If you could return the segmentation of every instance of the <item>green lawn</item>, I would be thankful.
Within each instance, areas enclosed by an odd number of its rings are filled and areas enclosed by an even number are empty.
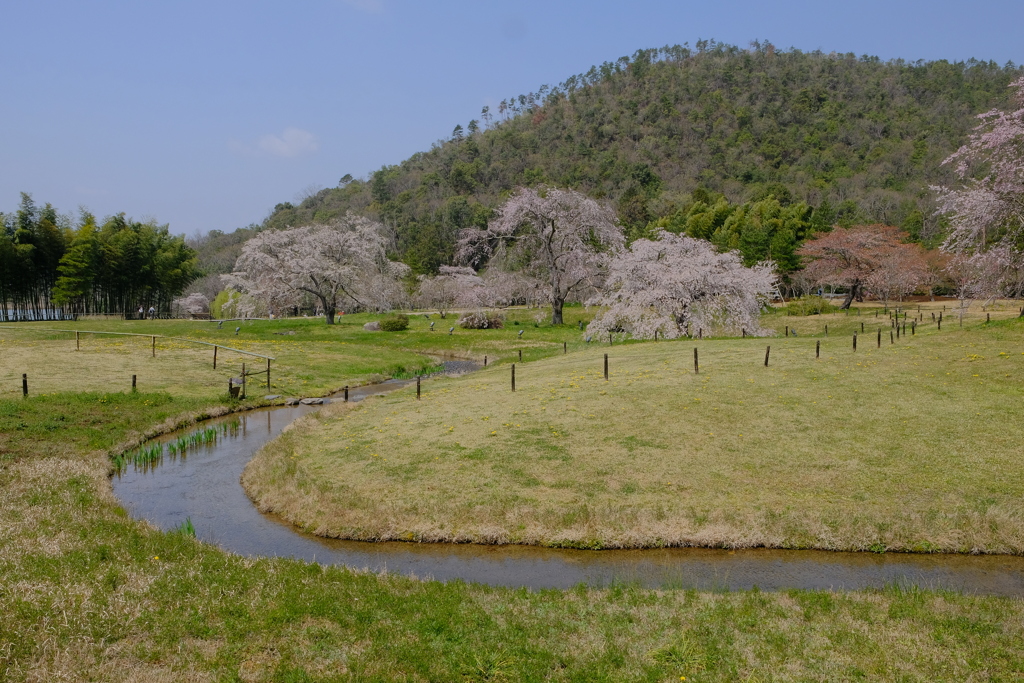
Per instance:
[[[266,447],[249,466],[242,482],[259,505],[317,533],[344,538],[542,544],[592,548],[679,545],[808,547],[828,549],[1024,553],[1024,426],[1019,419],[1024,395],[1024,321],[1012,317],[937,330],[931,323],[891,344],[888,324],[879,349],[875,317],[838,315],[827,318],[778,320],[804,333],[798,338],[702,340],[604,346],[519,365],[513,394],[508,367],[495,367],[467,376],[429,383],[420,402],[411,388],[354,406],[332,406]],[[868,322],[854,353],[851,332]],[[700,349],[700,374],[693,372],[693,348]],[[603,354],[610,358],[610,380],[603,380]],[[808,337],[829,323],[830,337]],[[767,344],[772,346],[770,366],[763,364]]]

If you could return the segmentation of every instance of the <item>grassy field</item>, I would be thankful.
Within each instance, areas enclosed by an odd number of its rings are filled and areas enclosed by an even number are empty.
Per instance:
[[[166,533],[129,518],[111,494],[111,454],[150,435],[199,418],[245,406],[177,382],[163,392],[113,390],[90,393],[69,390],[0,400],[0,681],[660,681],[693,681],[1016,680],[1024,676],[1024,600],[898,588],[875,591],[706,592],[640,589],[633,586],[534,592],[363,573],[287,560],[237,557],[178,533]],[[408,337],[424,347],[499,351],[509,360],[518,345],[512,336],[465,336],[462,349],[416,331]],[[559,334],[575,340],[576,333],[540,328],[547,344],[527,353],[555,354]],[[194,333],[185,323],[150,323],[149,334],[179,326],[177,334]],[[386,366],[394,357],[377,345],[364,356]],[[520,366],[526,392],[536,363]],[[311,327],[309,337],[343,333]],[[612,347],[634,353],[645,345]]]
[[[108,452],[150,430],[170,427],[178,416],[228,409],[214,400],[142,393],[65,394],[0,400],[0,677],[4,681],[664,681],[697,681],[1012,680],[1024,675],[1024,600],[898,589],[844,593],[810,591],[717,593],[620,587],[533,592],[369,574],[290,561],[239,558],[181,534],[161,532],[127,517],[110,493]]]
[[[507,366],[431,383],[417,402],[411,388],[353,406],[332,406],[267,446],[248,467],[242,481],[259,506],[317,534],[344,538],[539,544],[589,548],[692,545],[873,550],[1024,553],[1024,426],[1019,419],[1024,397],[1024,322],[1007,310],[988,323],[977,314],[962,328],[949,318],[941,332],[930,319],[916,332],[890,344],[888,319],[867,314],[769,320],[781,331],[787,325],[802,335],[795,338],[706,340],[605,346],[519,365],[513,394]],[[852,334],[865,324],[857,352],[852,351]],[[693,347],[700,348],[700,374],[693,373]],[[610,380],[602,378],[602,359],[609,353]],[[766,344],[772,347],[769,368],[763,365]],[[882,345],[877,347],[878,324],[884,325]]]
[[[218,368],[212,369],[213,348],[186,340],[213,343],[275,358],[272,364],[272,393],[302,396],[323,396],[347,384],[353,386],[400,374],[408,375],[430,367],[437,362],[425,356],[449,356],[494,362],[517,357],[520,349],[527,360],[560,353],[564,341],[573,349],[585,346],[580,333],[570,325],[592,317],[581,308],[567,308],[568,327],[534,326],[537,311],[516,310],[510,313],[508,329],[473,331],[457,328],[450,336],[447,329],[456,324],[451,315],[444,321],[435,314],[428,319],[422,314],[412,316],[410,329],[402,332],[364,332],[363,324],[381,317],[367,314],[341,316],[335,326],[326,326],[322,319],[301,318],[270,321],[231,321],[218,328],[217,323],[169,320],[142,321],[94,320],[54,323],[23,323],[0,325],[0,396],[20,396],[22,372],[29,374],[30,392],[123,390],[130,387],[133,373],[141,390],[201,393],[226,391],[228,377],[239,376],[244,361],[249,371],[265,369],[265,360],[223,350],[218,351]],[[77,351],[74,330],[129,333],[145,336],[116,336],[81,333]],[[268,394],[263,378],[252,377],[251,394]],[[150,335],[158,335],[154,357]],[[437,331],[431,333],[429,323],[435,322]],[[48,332],[55,327],[69,332]]]

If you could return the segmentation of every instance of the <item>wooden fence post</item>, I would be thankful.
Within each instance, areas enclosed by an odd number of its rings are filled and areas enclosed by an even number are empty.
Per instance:
[[[80,332],[76,330],[76,351],[81,349],[80,348]]]
[[[137,390],[137,377],[134,373],[132,376],[132,392],[138,391]]]
[[[484,357],[483,366],[486,367],[488,363],[488,360],[486,354]]]
[[[820,340],[816,341],[816,359],[821,357],[820,356]]]
[[[824,329],[824,333],[825,337],[828,337],[828,326],[829,325],[825,324]]]
[[[152,338],[152,356],[155,357],[155,341],[156,337],[154,335]]]
[[[567,342],[563,341],[563,355],[567,354]]]
[[[522,361],[522,349],[518,350],[518,358],[521,363]]]
[[[27,373],[23,373],[22,378],[22,383],[23,397],[28,397],[28,390]]]
[[[767,367],[769,366],[770,346],[769,344],[766,349],[765,359],[764,362],[764,366]]]
[[[742,328],[741,333],[742,331],[742,338],[745,338],[746,336],[746,332],[745,328]]]
[[[789,335],[789,325],[785,326],[785,336],[788,337]]]
[[[698,350],[695,346],[694,351],[694,370],[695,374],[699,374]]]
[[[605,381],[608,381],[608,354],[604,354],[604,377]]]
[[[349,402],[349,387],[347,384],[344,388],[344,402]]]
[[[218,349],[219,347],[215,345],[214,347],[213,364],[213,369],[216,370],[217,364],[217,359]]]
[[[890,343],[893,344],[894,342],[894,334],[892,330],[890,330]]]
[[[267,379],[267,388],[269,392],[271,385],[271,360],[269,357],[267,360],[267,367],[266,371]]]
[[[853,351],[856,352],[857,348],[857,333],[855,332],[853,336],[853,340],[852,345]]]
[[[243,361],[242,368],[242,373],[241,377],[242,381],[241,396],[242,400],[246,398],[246,365]]]
[[[881,329],[879,328],[877,332],[877,348],[880,348],[881,344]]]
[[[416,397],[419,401],[421,397],[421,377],[417,374],[416,381]]]
[[[515,362],[511,366],[511,392],[515,392],[516,388],[515,373]]]

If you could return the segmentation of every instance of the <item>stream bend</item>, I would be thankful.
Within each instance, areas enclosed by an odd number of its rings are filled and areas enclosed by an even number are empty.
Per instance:
[[[143,469],[130,466],[112,479],[114,493],[133,517],[146,520],[161,529],[172,530],[190,518],[198,538],[240,555],[286,557],[445,581],[456,580],[530,589],[567,588],[583,583],[597,587],[627,582],[653,588],[694,588],[704,590],[779,589],[820,589],[853,590],[898,584],[992,595],[1024,596],[1024,557],[1000,555],[886,554],[791,550],[729,550],[686,548],[593,551],[517,546],[344,541],[313,536],[256,509],[239,484],[242,470],[258,449],[281,433],[284,427],[317,407],[300,405],[269,408],[209,420],[204,426],[238,422],[238,429],[219,436],[214,443],[190,448],[184,456],[164,457],[157,466]],[[349,391],[353,401],[407,386],[408,381],[393,380]],[[471,363],[447,361],[446,369],[457,372],[475,369]],[[154,442],[170,442],[178,433],[159,438]]]

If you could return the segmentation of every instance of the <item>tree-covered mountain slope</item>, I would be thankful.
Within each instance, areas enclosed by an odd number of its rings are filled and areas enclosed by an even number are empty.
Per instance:
[[[397,165],[384,167],[365,180],[343,179],[336,188],[322,190],[296,205],[279,203],[261,228],[323,222],[351,210],[383,221],[396,230],[395,252],[418,272],[431,272],[452,259],[456,235],[463,227],[485,224],[496,205],[516,186],[543,183],[574,188],[612,204],[630,235],[640,235],[653,220],[669,226],[686,222],[696,202],[752,202],[773,196],[784,209],[790,205],[813,230],[814,224],[874,222],[899,225],[926,242],[942,230],[933,214],[930,186],[952,179],[942,161],[962,144],[978,113],[1009,102],[1008,83],[1022,72],[1014,64],[883,61],[874,57],[776,49],[766,42],[747,49],[701,41],[694,50],[684,46],[642,51],[570,78],[558,86],[507,100],[443,141]],[[213,253],[201,261],[218,262]],[[807,236],[794,229],[796,240]]]

